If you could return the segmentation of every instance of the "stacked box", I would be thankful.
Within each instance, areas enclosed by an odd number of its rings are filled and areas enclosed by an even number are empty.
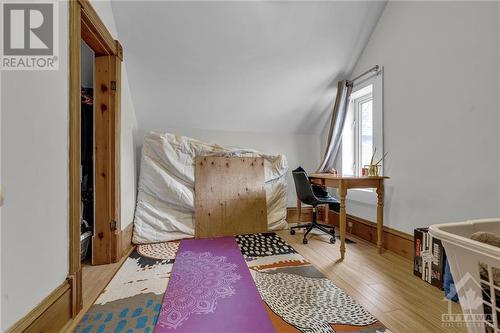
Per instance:
[[[443,290],[443,278],[445,262],[446,258],[443,246],[440,240],[431,236],[428,231],[428,228],[418,228],[414,230],[414,275],[419,277],[425,281]]]

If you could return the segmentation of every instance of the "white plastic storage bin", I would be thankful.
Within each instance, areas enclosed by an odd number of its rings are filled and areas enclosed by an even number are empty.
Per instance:
[[[459,316],[444,314],[442,322],[446,325],[459,325],[462,320],[466,323],[469,333],[500,333],[500,248],[469,239],[472,234],[479,231],[490,232],[500,236],[500,219],[484,219],[482,220],[472,220],[464,222],[434,225],[430,227],[429,231],[432,236],[441,240],[445,249],[464,316]]]

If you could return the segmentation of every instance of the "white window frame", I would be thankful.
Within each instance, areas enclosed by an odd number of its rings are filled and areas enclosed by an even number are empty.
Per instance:
[[[361,115],[360,104],[371,100],[373,106],[373,93],[374,92],[362,95],[351,101],[353,104],[354,120],[355,124],[354,125],[355,129],[354,134],[354,153],[355,157],[353,169],[356,176],[360,176],[363,165],[359,165],[362,159],[362,153],[360,147],[361,143],[361,128],[360,123]],[[372,109],[372,115],[373,113],[373,107]]]
[[[373,100],[372,104],[373,136],[373,146],[377,149],[376,158],[381,158],[384,153],[384,136],[383,105],[384,107],[383,98],[383,67],[378,73],[378,74],[366,79],[359,83],[354,85],[351,95],[364,88],[372,84],[372,96]],[[375,206],[377,201],[375,190],[371,189],[351,189],[346,200],[360,202],[364,204]],[[384,174],[384,164],[382,160],[381,165],[382,174]],[[356,150],[358,149],[358,142],[355,143]],[[360,139],[356,137],[356,141]],[[360,153],[356,151],[356,155]],[[339,166],[343,166],[341,162]],[[357,159],[360,160],[359,156]]]

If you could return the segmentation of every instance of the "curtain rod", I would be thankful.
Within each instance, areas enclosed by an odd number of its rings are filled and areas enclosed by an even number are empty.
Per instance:
[[[353,84],[354,82],[355,81],[372,72],[378,72],[380,68],[380,66],[379,65],[375,65],[375,66],[366,71],[352,79],[348,81],[348,84]]]

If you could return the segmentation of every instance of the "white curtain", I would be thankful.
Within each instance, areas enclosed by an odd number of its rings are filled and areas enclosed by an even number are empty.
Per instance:
[[[327,147],[322,162],[317,172],[325,172],[331,170],[334,166],[334,162],[339,150],[342,133],[348,108],[348,104],[352,88],[352,83],[348,81],[344,80],[338,82],[338,86],[336,100],[332,111],[332,115],[328,138]]]

